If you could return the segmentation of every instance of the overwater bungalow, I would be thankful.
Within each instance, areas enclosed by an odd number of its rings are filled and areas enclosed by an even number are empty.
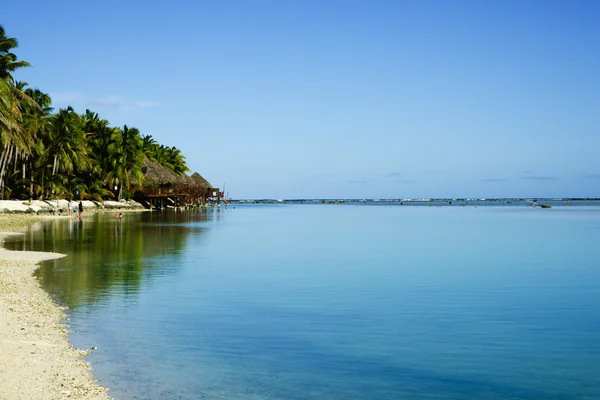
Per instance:
[[[135,192],[134,199],[148,208],[159,208],[176,207],[188,205],[205,205],[208,203],[220,202],[222,195],[218,188],[213,188],[211,184],[199,174],[195,173],[191,176],[185,175],[181,176],[176,174],[157,163],[147,159],[144,163],[142,170],[144,177],[142,183]]]
[[[195,172],[190,177],[196,184],[200,191],[200,195],[198,196],[202,205],[206,205],[208,201],[209,202],[215,202],[219,203],[222,199],[226,202],[224,199],[224,193],[219,190],[219,188],[215,188],[203,177],[199,173]]]

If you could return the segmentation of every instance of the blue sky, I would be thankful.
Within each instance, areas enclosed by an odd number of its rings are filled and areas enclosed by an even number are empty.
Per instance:
[[[600,196],[600,1],[425,1],[138,1],[22,1],[4,4],[1,22],[8,34],[19,39],[18,57],[34,65],[15,76],[51,94],[55,107],[73,106],[79,113],[91,108],[113,124],[134,126],[163,144],[183,149],[190,167],[236,198],[351,198]]]

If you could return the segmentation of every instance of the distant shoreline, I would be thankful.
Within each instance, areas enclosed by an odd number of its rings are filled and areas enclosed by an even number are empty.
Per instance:
[[[506,206],[514,207],[547,204],[554,206],[571,206],[600,205],[600,198],[549,198],[535,197],[533,198],[435,198],[430,199],[426,198],[414,199],[348,199],[338,198],[310,199],[233,199],[229,200],[229,205],[262,204],[331,204],[364,205],[383,205],[406,206]]]
[[[228,201],[235,202],[248,202],[253,201],[257,202],[264,201],[288,201],[292,202],[303,201],[315,201],[342,200],[351,202],[368,201],[390,201],[399,202],[397,201],[414,202],[441,201],[488,201],[492,202],[505,201],[524,201],[534,199],[552,201],[600,201],[600,198],[559,197],[500,197],[496,198],[461,197],[420,198],[360,198],[328,197],[326,198],[290,198],[282,199],[268,198],[254,199],[250,198],[228,199]]]
[[[567,198],[521,197],[519,198],[416,198],[362,199],[354,198],[346,199],[342,198],[280,199],[229,199],[227,204],[210,204],[207,208],[254,204],[325,204],[372,205],[417,206],[507,206],[515,207],[547,204],[553,206],[565,206],[600,205],[600,198]],[[25,214],[55,216],[63,216],[75,214],[71,211],[78,206],[79,201],[71,201],[71,209],[67,200],[61,199],[59,200],[32,201],[12,200],[0,200],[0,214]],[[85,200],[81,202],[84,208],[84,217],[92,213],[142,211],[151,211],[135,201],[106,201],[102,203]]]
[[[0,214],[0,318],[0,352],[2,359],[0,366],[0,398],[4,400],[23,399],[49,400],[62,398],[100,400],[112,399],[107,394],[108,390],[100,385],[93,377],[90,364],[82,359],[89,352],[74,348],[69,342],[67,328],[63,322],[65,316],[63,308],[55,304],[32,275],[42,261],[64,257],[64,254],[45,252],[21,251],[10,251],[3,248],[5,236],[16,234],[44,217],[26,214]]]

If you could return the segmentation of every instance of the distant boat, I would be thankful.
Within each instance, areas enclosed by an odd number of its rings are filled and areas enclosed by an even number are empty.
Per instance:
[[[552,208],[550,204],[538,204],[537,200],[524,200],[528,202],[529,202],[531,207]]]

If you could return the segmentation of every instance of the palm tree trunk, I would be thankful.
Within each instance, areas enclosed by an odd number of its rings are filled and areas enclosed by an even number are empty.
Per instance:
[[[58,154],[55,154],[54,159],[53,166],[52,175],[56,175],[57,169],[57,164]]]
[[[29,194],[30,199],[32,199],[34,194],[33,190],[34,180],[34,166],[32,163],[32,159],[31,155],[28,159],[26,164],[28,164],[30,177]]]
[[[44,188],[45,180],[45,168],[42,169],[41,186],[41,193],[40,200],[44,200],[45,196],[45,186]]]
[[[5,178],[6,167],[11,156],[14,148],[13,144],[9,144],[7,150],[3,153],[1,162],[0,163],[0,197],[3,201],[4,200]]]
[[[18,156],[19,152],[17,151],[16,150],[14,154],[13,169],[13,173],[15,173],[17,168],[18,160]]]
[[[0,171],[0,199],[4,201],[4,171],[2,168]],[[2,166],[7,155],[8,150],[5,146],[5,148],[0,157],[0,166]]]

